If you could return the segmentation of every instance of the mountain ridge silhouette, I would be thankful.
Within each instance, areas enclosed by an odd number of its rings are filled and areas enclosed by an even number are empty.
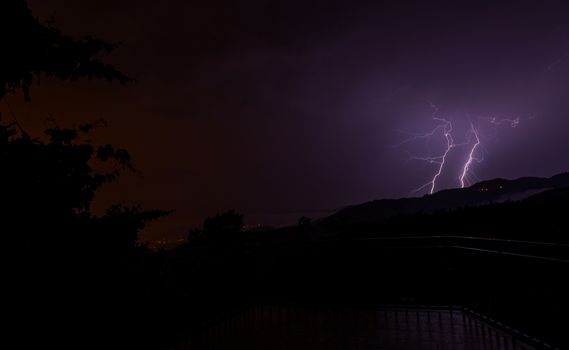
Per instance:
[[[553,189],[569,187],[569,172],[564,172],[548,178],[544,177],[522,177],[511,180],[500,178],[482,181],[465,188],[446,189],[420,197],[406,197],[395,199],[380,199],[354,205],[348,206],[329,216],[320,220],[323,225],[339,221],[346,224],[359,223],[367,223],[395,216],[416,213],[430,213],[440,210],[448,210],[465,207],[522,200],[542,192]]]

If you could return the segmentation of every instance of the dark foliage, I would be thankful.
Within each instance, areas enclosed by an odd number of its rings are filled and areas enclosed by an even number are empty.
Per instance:
[[[44,76],[73,81],[83,78],[100,78],[112,81],[126,82],[131,80],[118,70],[98,59],[99,54],[112,52],[117,46],[88,36],[80,40],[76,40],[66,35],[50,24],[40,23],[37,18],[33,17],[27,5],[25,0],[3,0],[0,6],[0,40],[2,51],[0,58],[0,99],[7,93],[21,89],[27,99],[34,80]]]
[[[80,141],[81,135],[92,128],[85,125],[77,129],[61,129],[57,127],[46,130],[46,137],[34,139],[18,131],[14,125],[0,125],[0,180],[2,196],[0,200],[0,226],[6,251],[5,255],[12,262],[9,294],[16,309],[15,318],[21,318],[24,330],[47,336],[55,342],[64,344],[94,335],[91,322],[94,318],[112,315],[118,319],[131,322],[145,318],[129,318],[128,314],[138,309],[140,300],[137,294],[144,295],[144,289],[136,290],[136,271],[141,271],[147,251],[145,245],[138,242],[138,234],[148,222],[167,215],[166,211],[146,210],[136,207],[112,206],[101,216],[94,215],[90,208],[97,190],[118,177],[121,171],[133,170],[128,152],[108,145],[98,147]],[[101,331],[95,342],[105,341],[118,330],[112,320],[107,320],[107,331]],[[58,334],[55,326],[66,329],[78,337]],[[57,322],[44,318],[55,312],[60,316]],[[96,165],[110,170],[97,170]],[[34,322],[42,322],[38,327],[34,326]]]
[[[236,235],[242,230],[243,224],[243,215],[240,214],[232,210],[231,210],[224,213],[218,214],[217,213],[215,217],[207,218],[204,222],[203,226],[205,235],[211,236],[215,239],[231,239],[231,237]]]
[[[155,265],[145,245],[138,241],[138,234],[148,222],[164,216],[169,212],[117,205],[96,216],[91,209],[97,190],[116,179],[124,171],[134,171],[128,151],[108,145],[97,146],[81,140],[99,124],[85,124],[71,130],[55,126],[45,131],[45,135],[35,138],[24,132],[20,124],[4,124],[0,125],[0,231],[2,235],[4,256],[10,264],[3,281],[10,305],[5,311],[10,327],[7,332],[13,335],[6,340],[12,348],[56,347],[61,348],[99,348],[112,342],[120,348],[137,344],[156,344],[156,336],[150,339],[132,338],[132,329],[145,330],[151,318],[159,314],[155,309],[142,306],[145,300],[158,293],[150,281],[158,281]],[[25,0],[5,0],[0,5],[0,40],[2,47],[0,62],[0,101],[7,94],[21,90],[28,101],[31,86],[42,77],[73,81],[82,78],[96,78],[126,82],[131,79],[99,59],[100,54],[111,52],[116,46],[91,37],[77,40],[63,34],[51,24],[40,23],[30,12]]]
[[[95,226],[112,226],[111,222],[120,222],[136,232],[143,228],[145,222],[161,216],[164,212],[148,212],[134,208],[113,207],[102,217],[95,217],[91,211],[91,204],[98,189],[117,178],[122,170],[135,170],[130,162],[130,157],[127,151],[114,148],[110,145],[96,147],[92,144],[79,142],[78,137],[89,127],[83,126],[78,129],[61,129],[57,127],[46,130],[47,140],[38,138],[32,139],[27,135],[20,133],[14,125],[1,125],[0,130],[0,162],[4,170],[0,173],[0,181],[3,185],[1,207],[2,221],[6,238],[20,244],[35,246],[41,243],[42,247],[53,246],[60,246],[66,242],[94,242],[106,240],[102,236],[95,237],[86,235],[85,228]],[[135,247],[136,235],[124,232],[125,238],[112,237],[104,244],[110,248],[117,241],[123,249]],[[111,170],[105,171],[97,171],[92,164],[97,161]],[[126,220],[135,215],[137,219]]]
[[[203,229],[190,229],[188,236],[188,242],[195,244],[201,244],[205,243],[220,244],[234,242],[239,239],[244,225],[243,218],[244,216],[233,210],[222,213],[218,213],[213,217],[205,218],[203,225]]]

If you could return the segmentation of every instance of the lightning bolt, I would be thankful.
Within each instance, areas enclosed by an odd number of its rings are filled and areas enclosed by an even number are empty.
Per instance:
[[[455,147],[454,140],[452,136],[452,123],[444,118],[434,117],[433,119],[442,123],[435,128],[432,132],[424,134],[423,137],[427,137],[432,136],[439,130],[443,130],[443,135],[446,141],[446,147],[444,151],[440,156],[430,157],[412,157],[411,160],[421,160],[433,164],[433,163],[438,165],[437,170],[430,182],[427,183],[414,191],[417,192],[421,190],[426,187],[430,186],[429,194],[433,194],[435,189],[437,178],[441,175],[446,162],[447,157],[451,150]]]
[[[414,190],[413,192],[418,192],[425,188],[430,187],[429,194],[433,194],[436,187],[437,180],[441,175],[446,163],[447,157],[453,148],[464,145],[467,143],[456,144],[452,135],[453,130],[453,126],[452,122],[444,118],[438,116],[439,109],[432,101],[427,101],[432,109],[432,119],[440,123],[431,131],[423,134],[417,134],[403,142],[402,144],[421,138],[428,138],[433,136],[440,130],[442,130],[442,134],[446,142],[446,146],[442,154],[434,157],[419,157],[413,156],[410,160],[418,160],[438,165],[435,173],[430,181],[422,186]]]
[[[554,61],[549,64],[548,65],[546,69],[548,73],[555,73],[558,67],[564,68],[566,68],[562,66],[569,58],[569,52],[567,52],[567,47],[569,44],[569,39],[567,33],[568,35],[566,28],[558,27],[557,28],[558,33],[560,36],[560,38],[563,43],[563,47],[564,45],[565,47],[563,51],[563,54]]]
[[[501,119],[497,119],[496,117],[491,117],[493,118],[489,118],[490,123],[496,125],[510,124],[510,127],[515,128],[518,126],[520,122],[520,118],[518,117],[517,117],[513,119],[509,119],[505,118]]]
[[[474,155],[477,148],[480,144],[480,139],[478,135],[478,132],[472,123],[471,124],[471,132],[473,136],[474,134],[475,140],[475,141],[470,150],[468,158],[466,162],[463,167],[462,173],[459,179],[461,185],[461,189],[465,187],[465,179],[470,168],[473,162],[476,158],[474,158]]]
[[[433,111],[431,115],[432,119],[439,123],[430,131],[423,133],[415,133],[397,145],[396,147],[421,139],[428,139],[441,134],[445,142],[445,147],[442,153],[438,155],[425,157],[414,156],[410,156],[409,160],[417,160],[437,165],[435,172],[430,181],[413,191],[414,194],[428,187],[428,194],[433,194],[437,186],[437,181],[444,171],[449,154],[457,147],[464,147],[468,146],[466,154],[469,155],[460,167],[461,171],[457,179],[461,188],[467,187],[467,181],[472,170],[474,162],[481,163],[482,159],[476,157],[478,150],[481,146],[482,142],[480,129],[471,121],[470,128],[466,136],[466,141],[462,143],[456,143],[453,134],[453,125],[450,120],[443,118],[438,115],[439,108],[431,102],[427,101]],[[506,125],[515,128],[520,124],[520,118],[507,118],[485,117],[477,117],[477,126],[482,120],[495,126]]]
[[[554,73],[557,67],[564,63],[569,57],[569,53],[567,53],[565,54],[555,61],[551,63],[547,66],[547,71],[551,73]]]
[[[419,139],[427,139],[433,137],[440,129],[444,130],[447,126],[448,122],[443,119],[438,117],[438,113],[439,109],[432,101],[427,100],[427,102],[432,110],[433,110],[431,116],[434,120],[443,121],[443,124],[438,124],[434,129],[429,132],[423,133],[412,133],[412,134],[405,132],[400,131],[400,133],[404,133],[411,136],[394,146],[395,148],[399,147],[403,145]]]

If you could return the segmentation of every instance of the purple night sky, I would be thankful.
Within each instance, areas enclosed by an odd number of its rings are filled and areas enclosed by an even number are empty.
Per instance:
[[[179,0],[152,1],[148,0],[29,0],[35,15],[47,20],[51,15],[63,31],[75,36],[90,34],[111,41],[121,41],[125,44],[107,59],[138,82],[124,86],[95,81],[68,83],[45,81],[32,91],[32,103],[26,104],[17,97],[9,98],[15,112],[30,130],[38,133],[51,115],[63,125],[105,118],[110,127],[97,133],[95,141],[107,141],[129,149],[143,177],[130,176],[100,193],[100,206],[127,199],[126,203],[141,203],[150,208],[175,208],[177,214],[150,227],[145,238],[185,236],[188,228],[200,225],[204,217],[232,208],[242,211],[248,224],[295,224],[297,217],[326,215],[324,211],[379,198],[424,195],[411,191],[428,182],[436,170],[434,165],[408,158],[440,153],[443,145],[442,133],[429,140],[416,140],[395,148],[411,134],[429,131],[436,127],[429,101],[438,106],[438,114],[455,125],[455,142],[466,142],[471,121],[484,133],[478,153],[485,161],[473,164],[469,180],[483,180],[497,177],[550,176],[569,169],[569,4],[565,1],[305,1],[217,0],[202,2]],[[455,149],[437,184],[438,189],[458,186],[457,177],[469,147]],[[491,124],[491,118],[520,119],[517,126]]]

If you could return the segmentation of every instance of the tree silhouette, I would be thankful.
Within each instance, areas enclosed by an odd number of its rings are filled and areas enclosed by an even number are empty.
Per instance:
[[[53,128],[46,130],[47,140],[33,139],[17,130],[14,125],[0,125],[0,160],[3,170],[0,174],[0,183],[2,183],[2,198],[0,202],[2,225],[11,231],[10,237],[21,243],[26,242],[35,246],[40,241],[44,247],[51,242],[57,241],[59,246],[73,234],[73,241],[77,241],[79,236],[78,228],[98,219],[91,213],[91,204],[98,189],[117,178],[122,170],[134,171],[128,151],[121,149],[116,149],[110,145],[96,147],[88,143],[82,143],[77,138],[86,132],[80,130]],[[107,171],[96,170],[92,165],[95,160],[101,164],[112,163],[111,170]],[[152,215],[140,211],[141,216],[139,225],[151,217],[166,213],[156,212]],[[106,216],[118,215],[122,210],[113,207]],[[81,130],[90,130],[90,125],[83,125]],[[56,235],[45,233],[57,231]],[[125,210],[131,214],[136,212]],[[135,237],[130,238],[135,241]]]
[[[75,129],[62,129],[57,126],[47,129],[44,138],[32,138],[17,124],[0,124],[0,182],[3,194],[0,200],[0,222],[8,239],[29,248],[40,247],[44,250],[49,247],[63,251],[73,242],[83,242],[98,229],[97,235],[89,237],[91,246],[99,240],[110,246],[116,240],[122,248],[136,246],[136,234],[148,220],[162,216],[167,212],[144,211],[139,208],[113,207],[102,218],[96,218],[91,212],[91,204],[98,189],[117,178],[121,171],[134,171],[128,151],[121,149],[116,149],[111,145],[96,146],[80,141],[80,137],[92,130],[96,124],[84,124]],[[8,93],[21,90],[27,100],[33,82],[43,76],[72,81],[82,78],[98,78],[128,82],[128,76],[96,58],[102,53],[109,53],[118,46],[88,36],[81,40],[76,40],[62,33],[50,23],[42,24],[32,15],[25,0],[5,0],[0,7],[0,37],[4,51],[0,58],[0,100]],[[111,229],[110,224],[127,223],[133,227],[113,237],[101,238],[109,232],[122,230]],[[93,168],[95,162],[108,165],[111,170],[103,171]]]
[[[107,145],[95,145],[85,141],[85,135],[93,131],[97,124],[86,124],[70,129],[53,126],[37,137],[30,136],[17,124],[1,123],[0,131],[0,230],[10,271],[4,279],[10,302],[16,311],[5,313],[9,323],[17,326],[13,333],[17,348],[55,347],[60,348],[102,348],[111,343],[120,348],[152,346],[150,339],[131,336],[131,327],[150,335],[150,320],[160,317],[160,310],[142,306],[147,295],[161,295],[159,282],[150,288],[154,276],[146,246],[138,241],[138,234],[148,222],[164,216],[170,212],[114,205],[101,215],[95,215],[91,208],[97,191],[123,173],[136,171],[126,150]],[[43,77],[74,81],[81,78],[98,78],[128,82],[127,76],[97,58],[100,54],[112,51],[117,46],[89,37],[77,40],[63,34],[50,24],[43,24],[33,17],[25,0],[4,0],[0,5],[0,40],[2,47],[0,58],[0,101],[9,93],[21,91],[29,101],[31,86]]]
[[[244,225],[243,220],[243,215],[233,210],[222,213],[218,213],[213,217],[209,217],[204,220],[203,229],[190,229],[187,238],[189,242],[193,244],[216,243],[224,243],[233,242],[239,238],[239,234],[242,230]]]
[[[243,226],[243,215],[240,214],[233,210],[228,211],[220,214],[218,212],[215,217],[206,218],[203,225],[205,235],[222,239],[226,238],[230,238],[238,234],[242,230]]]
[[[0,6],[0,42],[2,46],[2,55],[0,55],[0,100],[8,93],[21,89],[28,100],[30,89],[34,81],[42,76],[74,81],[83,78],[101,78],[111,81],[116,80],[123,83],[129,81],[128,77],[110,65],[103,62],[97,58],[100,54],[109,53],[116,48],[117,44],[105,42],[88,36],[80,40],[76,40],[64,34],[50,23],[44,24],[39,22],[37,18],[33,17],[25,0],[3,0]]]

